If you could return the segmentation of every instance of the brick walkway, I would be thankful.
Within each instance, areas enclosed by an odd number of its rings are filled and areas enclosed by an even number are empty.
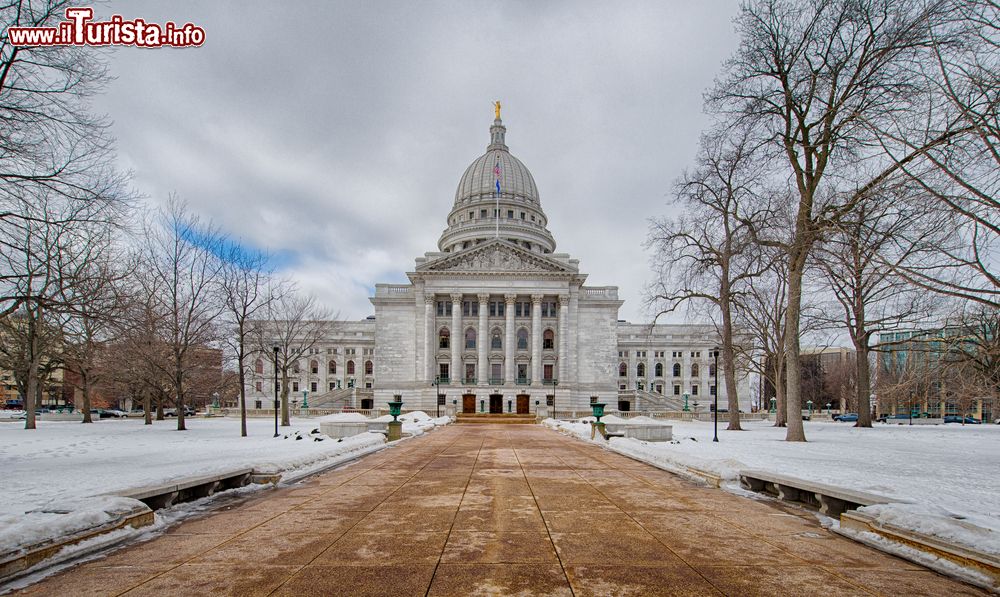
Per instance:
[[[981,591],[827,532],[809,514],[696,486],[662,471],[537,426],[471,425],[448,427],[368,457],[341,470],[320,475],[294,488],[270,491],[222,511],[180,525],[157,538],[61,573],[22,592],[33,595],[478,595],[494,594],[615,595],[984,595]]]

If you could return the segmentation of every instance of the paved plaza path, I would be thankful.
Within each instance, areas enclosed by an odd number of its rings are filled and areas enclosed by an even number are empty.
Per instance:
[[[294,487],[267,491],[215,513],[180,524],[161,536],[66,571],[22,591],[31,595],[399,595],[825,595],[983,595],[981,591],[825,531],[810,514],[768,502],[757,501],[694,485],[673,475],[536,425],[452,425],[367,457],[347,467],[314,477]]]

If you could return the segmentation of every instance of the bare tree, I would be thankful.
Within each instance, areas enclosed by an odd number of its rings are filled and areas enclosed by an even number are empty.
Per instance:
[[[914,254],[922,252],[929,238],[940,239],[938,231],[922,232],[918,223],[922,216],[921,207],[900,199],[887,198],[885,192],[858,202],[855,211],[844,217],[817,247],[814,255],[826,285],[838,305],[839,317],[830,312],[822,315],[823,319],[846,330],[856,352],[854,381],[857,394],[854,401],[858,410],[857,427],[871,427],[871,384],[870,357],[873,336],[879,332],[927,321],[934,302],[928,293],[913,286],[904,278],[893,273],[897,265],[911,259]],[[907,192],[905,188],[886,192]]]
[[[654,267],[658,274],[650,292],[649,302],[658,308],[658,316],[671,311],[688,301],[709,303],[721,318],[722,361],[729,407],[729,430],[741,430],[737,389],[733,318],[739,296],[748,279],[759,276],[766,264],[762,264],[747,222],[756,216],[751,212],[757,204],[753,149],[747,136],[732,141],[728,136],[703,138],[696,170],[685,174],[677,184],[675,206],[683,210],[681,217],[653,220],[647,245],[654,249]]]
[[[252,322],[259,314],[264,313],[274,296],[271,290],[279,287],[269,284],[271,273],[267,268],[268,256],[259,252],[247,250],[231,242],[223,258],[222,286],[223,298],[229,330],[226,336],[237,367],[241,424],[241,436],[247,437],[246,412],[246,389],[247,357],[250,352],[254,352],[253,331]]]
[[[280,283],[290,289],[266,305],[267,318],[256,326],[255,333],[260,353],[273,357],[273,350],[277,348],[277,370],[280,376],[281,388],[280,396],[281,426],[290,426],[288,403],[290,387],[290,372],[297,372],[301,360],[306,357],[327,334],[329,311],[317,305],[315,297],[298,295],[287,283]]]
[[[198,368],[199,350],[218,340],[220,320],[224,305],[220,295],[221,263],[217,256],[221,246],[218,232],[189,213],[185,205],[172,198],[165,211],[161,212],[157,221],[145,229],[145,265],[150,275],[138,277],[144,285],[143,293],[156,317],[156,342],[164,347],[163,359],[150,360],[150,364],[159,369],[170,382],[172,396],[176,409],[178,430],[185,430],[185,400],[190,375]]]
[[[759,0],[745,4],[736,22],[743,41],[709,96],[709,107],[742,127],[758,130],[762,139],[771,143],[771,159],[760,166],[773,168],[775,178],[790,178],[794,198],[791,211],[794,215],[790,238],[760,240],[783,248],[789,266],[786,345],[788,441],[806,441],[801,419],[800,370],[800,343],[804,274],[815,243],[853,211],[860,200],[932,149],[967,131],[962,126],[936,131],[890,159],[884,147],[883,132],[894,127],[918,127],[907,108],[927,89],[908,75],[911,63],[927,58],[935,25],[951,17],[950,4],[942,2],[871,0],[824,0],[808,3],[792,3],[781,0]]]
[[[63,19],[65,9],[74,3],[66,1],[44,1],[11,0],[0,5],[0,247],[14,242],[16,253],[26,228],[36,230],[42,226],[64,229],[93,219],[118,218],[114,211],[129,207],[131,196],[124,186],[128,178],[115,170],[109,120],[89,114],[89,98],[100,90],[109,77],[103,55],[90,49],[76,46],[14,47],[6,34],[9,26],[51,26]],[[22,307],[25,278],[36,274],[5,260],[0,263],[0,314],[12,312]],[[59,209],[36,210],[38,203],[61,205]]]
[[[758,277],[748,280],[745,296],[737,303],[736,318],[737,325],[753,339],[751,345],[744,348],[752,353],[746,356],[746,361],[775,389],[776,414],[775,427],[786,427],[785,392],[785,313],[787,297],[787,277],[784,272],[784,263],[777,259],[772,259],[768,270]]]

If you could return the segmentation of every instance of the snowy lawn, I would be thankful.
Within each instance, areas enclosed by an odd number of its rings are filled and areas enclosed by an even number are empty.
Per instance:
[[[972,425],[902,426],[877,424],[873,429],[858,429],[847,423],[805,422],[807,443],[784,442],[785,431],[766,421],[743,422],[744,432],[728,432],[720,419],[719,443],[713,443],[713,425],[709,422],[664,421],[672,425],[674,442],[652,443],[629,439],[611,439],[615,450],[668,467],[690,467],[709,471],[732,483],[740,469],[761,469],[822,483],[874,493],[905,502],[865,508],[866,512],[905,528],[950,539],[993,554],[1000,554],[1000,425]],[[547,425],[590,439],[589,424],[547,421]],[[626,422],[613,416],[603,419],[607,422]]]
[[[319,427],[317,420],[293,419],[291,427],[280,427],[281,436],[273,438],[273,419],[248,419],[248,438],[241,438],[238,418],[190,418],[185,421],[189,431],[177,432],[175,419],[144,426],[141,419],[101,420],[92,423],[39,421],[37,430],[23,430],[23,421],[0,422],[0,460],[3,464],[3,479],[0,485],[0,554],[14,552],[25,546],[92,527],[109,519],[114,508],[128,498],[90,497],[131,488],[162,484],[177,479],[250,467],[262,471],[305,473],[354,454],[376,449],[386,442],[381,434],[364,434],[339,441],[311,432]],[[39,510],[66,511],[63,515]]]

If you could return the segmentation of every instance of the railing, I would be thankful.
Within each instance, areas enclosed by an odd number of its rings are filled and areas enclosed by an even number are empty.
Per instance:
[[[503,385],[505,382],[504,378],[490,378],[489,380],[489,384],[492,385]]]
[[[531,379],[529,378],[517,378],[516,381],[516,385],[530,385],[531,383]]]
[[[438,376],[435,381],[439,384],[446,384],[450,383],[450,378],[447,376]]]
[[[477,383],[477,378],[475,377],[467,377],[463,379],[463,383],[466,385],[473,385]]]
[[[547,378],[543,379],[543,385],[550,385],[554,386],[558,385],[558,380],[554,378]]]

